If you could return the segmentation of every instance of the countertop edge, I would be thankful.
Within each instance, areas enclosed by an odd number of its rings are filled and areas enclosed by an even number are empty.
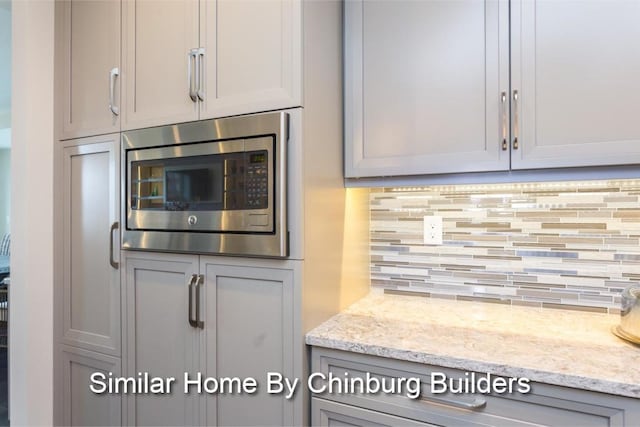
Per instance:
[[[567,374],[514,366],[497,364],[473,359],[464,359],[442,355],[419,353],[413,351],[348,341],[331,339],[315,336],[311,333],[306,334],[305,341],[308,345],[382,357],[411,362],[464,370],[473,371],[511,377],[525,377],[535,382],[634,398],[640,398],[640,384],[629,384]]]

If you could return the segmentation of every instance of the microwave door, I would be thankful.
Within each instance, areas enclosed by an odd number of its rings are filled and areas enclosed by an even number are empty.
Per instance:
[[[273,232],[274,228],[273,152],[273,141],[270,136],[230,141],[215,141],[186,145],[130,150],[127,155],[127,166],[131,176],[127,200],[127,228],[136,230],[227,232]]]

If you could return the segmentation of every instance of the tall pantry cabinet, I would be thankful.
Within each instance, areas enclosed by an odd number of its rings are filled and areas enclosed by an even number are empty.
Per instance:
[[[354,246],[366,240],[367,227],[347,226],[346,218],[365,220],[367,196],[359,191],[345,192],[342,173],[342,2],[333,1],[273,0],[121,0],[107,1],[61,0],[57,1],[57,74],[62,82],[56,90],[58,131],[56,181],[61,197],[55,220],[62,230],[56,237],[56,354],[55,367],[56,423],[66,425],[216,425],[247,424],[300,425],[308,423],[308,397],[303,389],[291,399],[263,393],[268,369],[303,381],[308,366],[303,334],[368,291],[366,245]],[[166,254],[125,251],[119,252],[120,193],[119,152],[120,130],[284,109],[290,116],[287,169],[290,255],[285,261],[224,257],[201,254]],[[89,390],[90,375],[97,372],[106,375],[136,377],[138,372],[178,377],[199,372],[207,376],[252,376],[261,383],[260,395],[233,395],[185,394],[178,388],[169,396],[135,395],[96,395]],[[89,90],[106,90],[106,101],[87,96],[96,106],[78,111],[68,108],[88,79]],[[88,28],[103,29],[100,36],[89,32],[86,39],[97,38],[94,51],[78,50]],[[121,50],[116,62],[106,60],[108,43],[102,37],[116,40]],[[111,28],[105,29],[108,4],[121,11]],[[94,125],[105,112],[116,128]],[[67,124],[86,113],[81,132]]]
[[[58,184],[62,214],[61,234],[57,252],[61,267],[60,286],[56,287],[57,318],[56,327],[57,334],[56,345],[58,361],[55,375],[57,381],[56,406],[62,410],[58,415],[64,425],[120,424],[122,415],[121,398],[117,395],[100,395],[91,393],[88,388],[91,376],[95,373],[120,375],[122,371],[121,358],[122,354],[121,291],[118,221],[119,215],[119,133],[62,142],[58,154],[62,164],[61,178]]]

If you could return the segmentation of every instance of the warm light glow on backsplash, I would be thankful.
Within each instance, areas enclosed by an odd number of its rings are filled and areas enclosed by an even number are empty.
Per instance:
[[[405,187],[397,187],[375,188],[370,191],[374,192],[387,192],[400,193],[423,192],[474,192],[501,191],[542,190],[548,189],[550,190],[562,188],[570,189],[585,188],[618,187],[640,187],[640,179],[621,179],[619,180],[571,181],[555,182],[529,182],[486,184],[466,184],[444,185],[436,185],[420,187],[415,186]]]
[[[371,189],[370,197],[370,243],[372,286],[427,293],[435,297],[484,300],[503,303],[615,312],[619,305],[619,295],[623,288],[640,279],[640,179],[618,180],[449,185]],[[443,244],[438,246],[423,245],[423,216],[442,215],[444,229]]]

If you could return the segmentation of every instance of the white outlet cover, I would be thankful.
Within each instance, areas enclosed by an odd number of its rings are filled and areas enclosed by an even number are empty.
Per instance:
[[[424,216],[424,222],[423,220],[424,230],[424,245],[442,245],[443,241],[443,222],[441,216]]]

